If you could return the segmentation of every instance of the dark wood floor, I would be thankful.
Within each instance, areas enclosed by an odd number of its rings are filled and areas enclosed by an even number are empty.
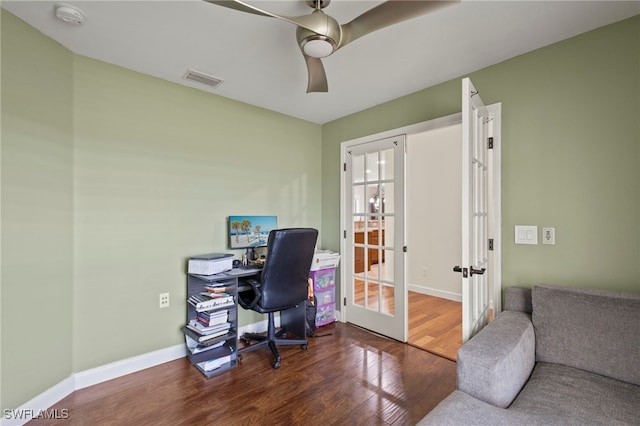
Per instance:
[[[298,346],[281,347],[282,365],[277,371],[271,367],[271,356],[266,349],[244,354],[239,367],[207,380],[185,359],[180,359],[74,392],[51,409],[69,409],[69,418],[65,420],[32,421],[28,425],[152,425],[156,426],[195,425],[280,425],[289,424],[324,425],[413,425],[455,389],[455,362],[393,340],[378,336],[348,324],[337,323],[318,329],[318,334],[333,333],[329,336],[310,339],[308,350],[304,351]]]

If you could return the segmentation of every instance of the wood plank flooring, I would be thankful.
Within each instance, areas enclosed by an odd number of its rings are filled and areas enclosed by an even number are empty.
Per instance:
[[[415,292],[409,291],[408,295],[409,309],[408,307],[409,330],[408,343],[422,349],[455,361],[457,357],[457,351],[462,343],[462,314],[461,303]],[[366,280],[364,274],[360,277],[354,277],[354,304],[376,311],[392,315],[394,314],[394,298],[393,287],[380,286],[375,279],[380,271],[384,271],[384,263],[380,264],[372,265],[366,276],[374,278],[374,280]]]
[[[288,424],[323,425],[414,425],[455,388],[455,363],[414,347],[376,335],[351,325],[336,323],[318,329],[318,334],[333,333],[329,336],[309,339],[309,348],[305,352],[297,346],[281,346],[282,366],[276,370],[271,367],[271,356],[267,349],[246,353],[237,368],[206,380],[186,359],[180,359],[74,392],[50,408],[70,410],[67,420],[34,420],[28,425],[152,425],[157,426],[196,425],[281,425]]]
[[[408,296],[409,304],[409,334],[408,343],[452,360],[457,360],[457,351],[462,343],[462,316],[461,303],[410,291]]]

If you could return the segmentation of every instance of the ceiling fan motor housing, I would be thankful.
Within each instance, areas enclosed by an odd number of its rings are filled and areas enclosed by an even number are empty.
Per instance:
[[[332,0],[307,0],[306,2],[308,6],[309,6],[314,9],[318,9],[318,2],[319,4],[319,8],[324,8],[328,6],[331,1]]]
[[[311,57],[320,58],[328,56],[336,50],[340,41],[342,32],[340,24],[333,18],[318,10],[317,10],[311,13],[315,18],[315,23],[311,26],[314,31],[298,26],[296,33],[298,42],[301,48],[306,55]]]

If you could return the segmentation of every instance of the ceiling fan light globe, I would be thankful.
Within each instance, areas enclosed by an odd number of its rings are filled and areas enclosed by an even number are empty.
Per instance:
[[[315,35],[305,39],[302,43],[303,50],[306,55],[315,58],[322,58],[326,57],[330,55],[334,52],[335,48],[335,44],[330,38],[323,36],[319,35]]]

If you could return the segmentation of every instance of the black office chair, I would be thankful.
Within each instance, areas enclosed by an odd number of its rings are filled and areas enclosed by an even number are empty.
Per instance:
[[[243,335],[243,341],[255,340],[259,341],[247,347],[242,352],[247,352],[263,347],[268,346],[275,358],[273,368],[279,368],[281,364],[281,359],[276,345],[301,345],[302,349],[306,349],[308,342],[299,335],[300,339],[287,339],[283,337],[286,331],[283,327],[276,333],[274,318],[274,312],[283,311],[304,303],[308,296],[308,279],[318,233],[317,229],[307,228],[286,229],[272,230],[269,235],[267,244],[268,250],[266,261],[261,274],[260,280],[245,280],[244,283],[250,285],[251,289],[239,293],[239,304],[244,308],[268,314],[268,324],[267,335],[247,333]]]

